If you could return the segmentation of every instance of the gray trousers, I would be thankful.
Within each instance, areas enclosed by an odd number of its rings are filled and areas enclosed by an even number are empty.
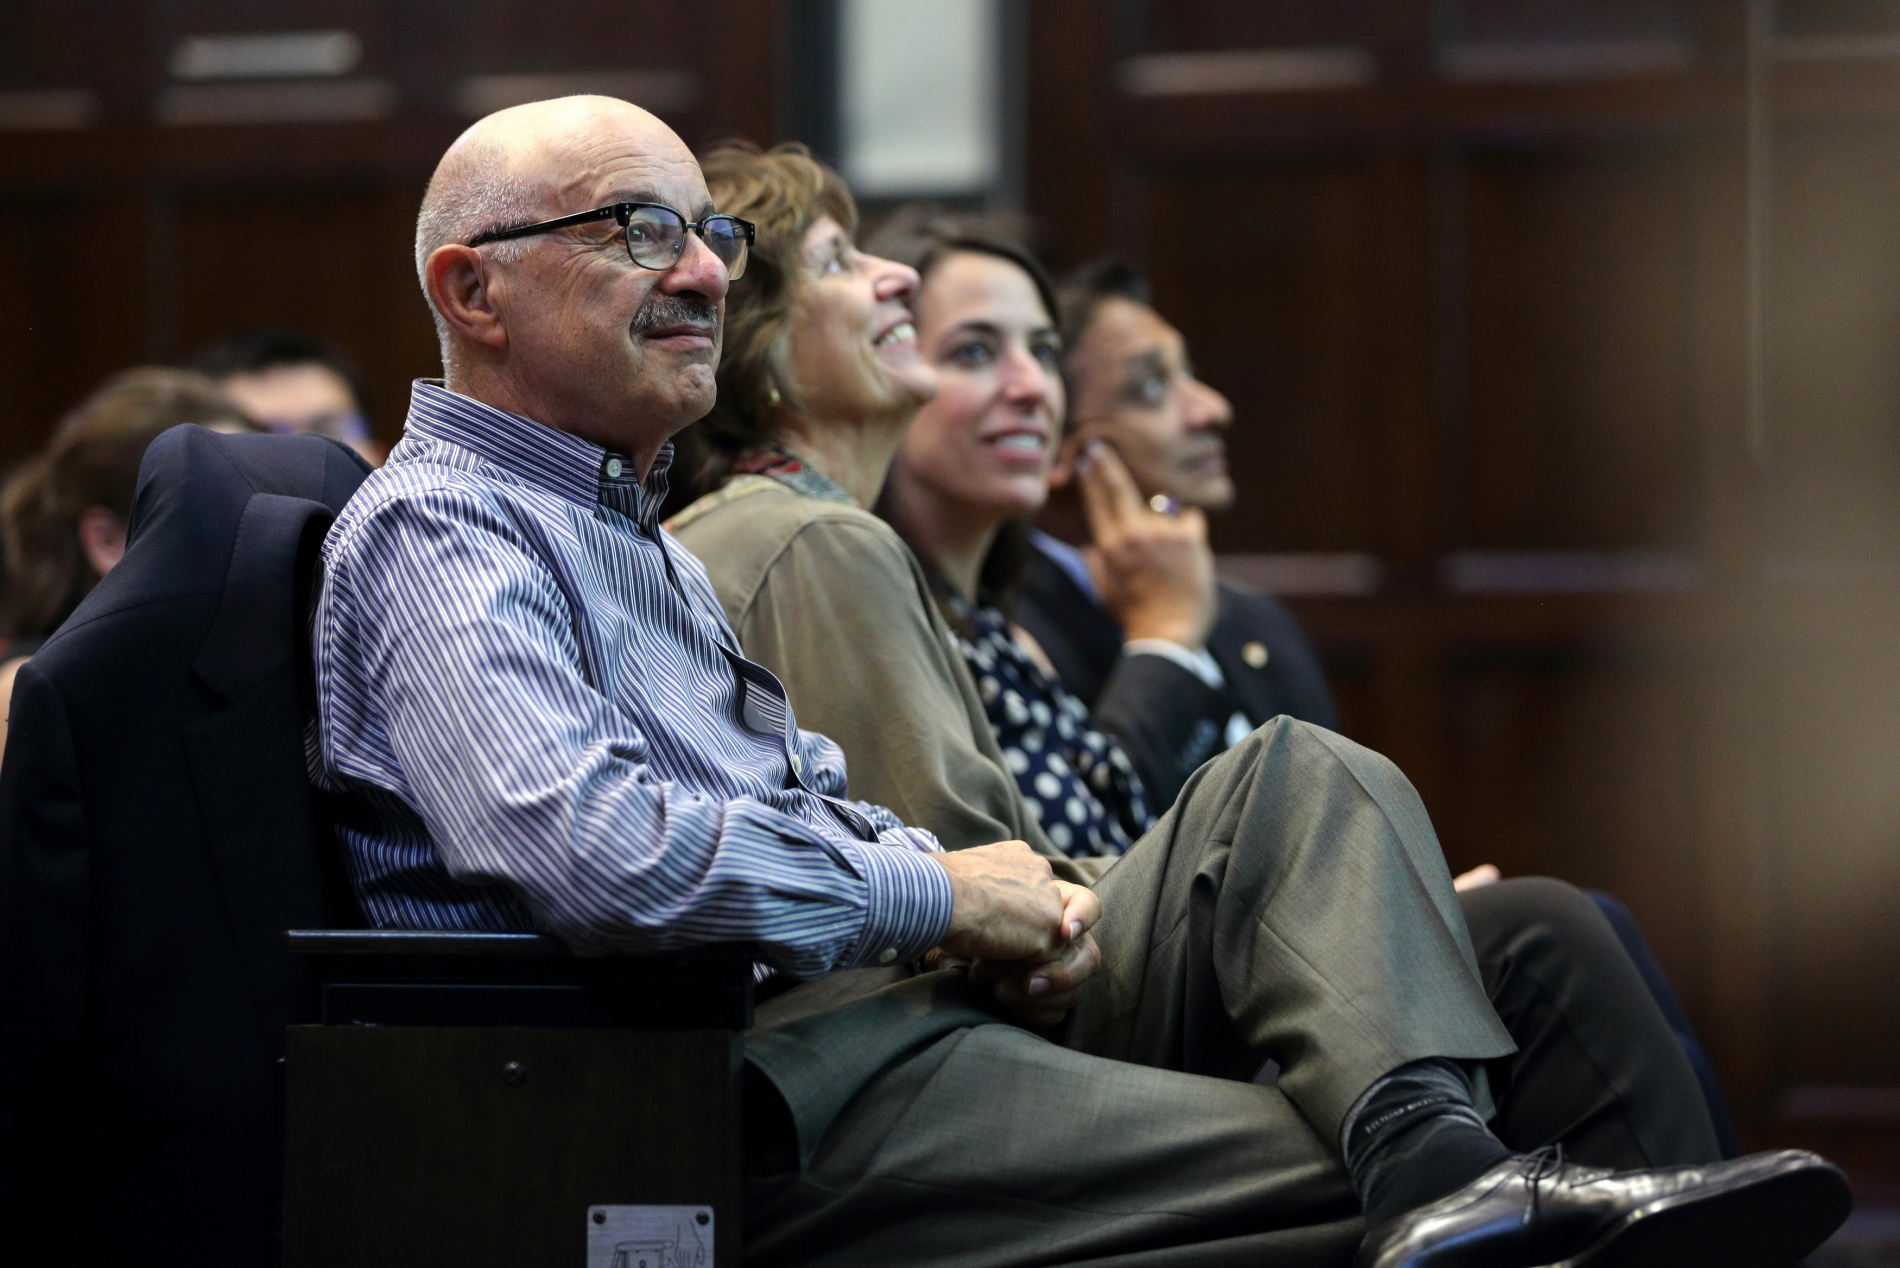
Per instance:
[[[1335,1145],[1341,1118],[1363,1090],[1391,1068],[1429,1055],[1488,1061],[1514,1049],[1489,1002],[1440,850],[1416,792],[1388,760],[1327,731],[1279,718],[1194,775],[1173,809],[1100,881],[1103,966],[1064,1026],[1048,1039],[1006,1024],[970,1025],[933,1040],[887,1068],[846,1103],[800,1167],[796,1151],[757,1145],[748,1168],[747,1259],[759,1264],[1102,1265],[1346,1264],[1362,1231]],[[1277,1088],[1247,1082],[1268,1058],[1282,1067]]]

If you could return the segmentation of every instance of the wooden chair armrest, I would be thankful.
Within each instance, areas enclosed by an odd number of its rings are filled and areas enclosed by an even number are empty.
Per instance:
[[[317,961],[325,1024],[364,1023],[391,1025],[528,1025],[655,1029],[745,1029],[751,1025],[756,948],[748,944],[719,944],[646,955],[575,955],[560,939],[541,934],[394,930],[289,930],[284,937],[289,951]]]

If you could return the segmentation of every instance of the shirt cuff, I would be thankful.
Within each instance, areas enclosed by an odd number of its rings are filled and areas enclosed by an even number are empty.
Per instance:
[[[879,832],[878,841],[891,847],[926,853],[942,853],[943,847],[935,835],[925,829],[906,826],[900,823],[895,826]]]
[[[845,968],[895,964],[918,957],[940,943],[948,929],[952,912],[952,889],[948,873],[938,862],[915,850],[868,843],[837,842],[867,886],[865,923],[855,954]]]
[[[1194,675],[1210,688],[1218,690],[1225,687],[1224,677],[1217,663],[1205,648],[1196,651],[1171,640],[1155,638],[1141,638],[1127,641],[1122,648],[1124,655],[1158,655],[1173,662]]]

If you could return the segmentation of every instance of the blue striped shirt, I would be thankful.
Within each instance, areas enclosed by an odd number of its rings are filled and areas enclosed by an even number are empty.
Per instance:
[[[583,950],[660,950],[722,940],[756,940],[772,965],[799,976],[911,958],[941,940],[952,903],[947,873],[926,855],[939,843],[882,807],[847,801],[844,756],[826,737],[799,729],[777,678],[744,658],[699,562],[657,525],[671,450],[663,451],[643,487],[630,461],[575,437],[419,380],[402,441],[345,508],[323,545],[325,573],[313,623],[317,710],[312,757],[315,780],[332,798],[352,883],[369,921],[383,927],[552,931]]]

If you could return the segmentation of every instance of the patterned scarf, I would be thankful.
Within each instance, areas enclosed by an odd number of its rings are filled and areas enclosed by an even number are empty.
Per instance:
[[[1086,706],[1031,658],[1011,634],[1005,614],[985,602],[971,608],[959,603],[959,617],[965,617],[975,637],[956,636],[1011,774],[1052,843],[1074,857],[1123,854],[1156,820],[1140,780],[1120,743],[1093,727]]]
[[[859,504],[847,491],[815,468],[808,465],[793,452],[777,444],[769,444],[740,452],[729,462],[727,470],[730,475],[750,474],[766,476],[779,481],[803,496],[855,505]]]

